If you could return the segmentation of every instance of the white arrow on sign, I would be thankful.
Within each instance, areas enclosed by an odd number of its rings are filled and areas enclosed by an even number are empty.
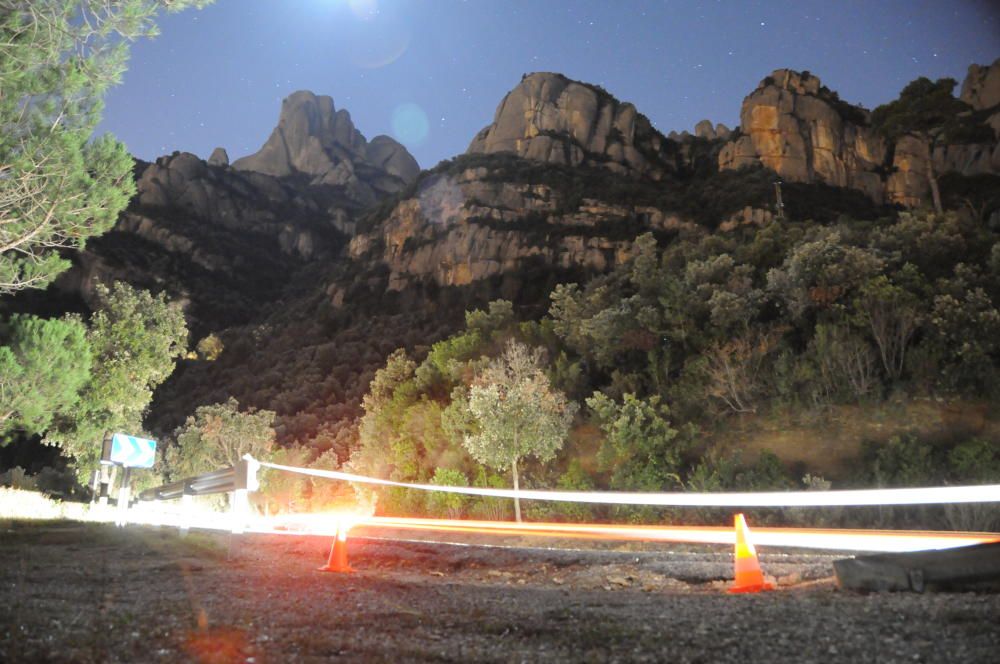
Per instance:
[[[153,466],[155,459],[156,441],[137,437],[121,433],[115,433],[112,438],[112,447],[109,461],[129,467],[148,468]]]

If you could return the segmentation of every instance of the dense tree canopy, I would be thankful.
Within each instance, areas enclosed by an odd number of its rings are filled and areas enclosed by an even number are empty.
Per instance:
[[[80,319],[75,317],[47,320],[25,315],[14,315],[0,331],[0,337],[4,345],[0,347],[0,436],[13,430],[32,434],[44,432],[49,426],[55,412],[69,410],[77,403],[80,389],[90,376],[92,358],[86,329]]]
[[[155,14],[161,9],[174,10],[207,4],[207,0],[0,0],[0,219],[0,294],[43,287],[70,264],[59,250],[81,248],[89,238],[108,231],[134,192],[132,161],[123,144],[108,136],[90,140],[99,121],[104,93],[119,80],[125,68],[129,41],[155,34]]]
[[[116,431],[133,433],[141,431],[143,414],[152,398],[153,390],[172,373],[176,359],[186,353],[187,331],[182,310],[177,304],[168,302],[164,294],[154,295],[119,282],[110,289],[98,286],[100,305],[89,322],[88,340],[94,359],[92,373],[81,391],[79,403],[72,408],[60,409],[45,436],[47,442],[61,446],[66,454],[75,457],[79,472],[85,474],[95,461],[104,437]]]
[[[177,444],[169,453],[166,466],[170,477],[174,479],[207,472],[234,465],[247,453],[258,459],[267,459],[274,445],[275,435],[273,427],[275,415],[273,411],[250,409],[242,412],[236,399],[230,398],[227,402],[199,407],[176,433]],[[284,461],[301,462],[301,455],[290,454],[284,457]]]

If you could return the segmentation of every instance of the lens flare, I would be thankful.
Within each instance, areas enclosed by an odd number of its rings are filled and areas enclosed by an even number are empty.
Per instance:
[[[427,116],[421,107],[414,103],[407,102],[398,106],[393,111],[391,119],[392,130],[395,137],[402,143],[408,146],[420,145],[427,137],[429,130],[429,124]]]

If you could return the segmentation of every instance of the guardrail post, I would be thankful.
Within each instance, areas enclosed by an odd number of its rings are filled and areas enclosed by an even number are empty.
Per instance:
[[[242,534],[245,529],[248,511],[248,505],[247,490],[245,489],[234,489],[232,496],[231,512],[232,524],[232,534]]]
[[[116,526],[121,527],[126,525],[130,498],[130,467],[126,466],[123,470],[121,484],[119,488],[117,509]]]
[[[180,537],[185,537],[189,534],[190,523],[192,515],[193,496],[185,492],[181,497],[179,532]]]

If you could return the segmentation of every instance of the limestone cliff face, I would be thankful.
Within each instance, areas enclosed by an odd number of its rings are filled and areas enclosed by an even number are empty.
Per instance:
[[[961,89],[960,99],[971,106],[976,110],[992,109],[1000,105],[1000,57],[988,66],[974,64],[970,65],[968,72]]]
[[[870,128],[868,110],[841,102],[836,94],[823,86],[818,78],[809,74],[783,69],[772,73],[744,100],[741,112],[740,135],[725,146],[719,154],[719,168],[731,169],[760,164],[775,171],[784,179],[796,182],[818,182],[861,190],[876,202],[916,206],[926,201],[929,189],[927,174],[931,158],[937,175],[953,170],[966,175],[1000,172],[1000,147],[996,140],[987,144],[941,145],[930,155],[920,141],[907,136],[890,146]],[[981,82],[962,86],[970,99],[989,98],[990,73],[970,68],[970,76]]]
[[[884,187],[877,171],[884,161],[886,152],[884,142],[865,126],[867,114],[858,108],[857,123],[844,115],[833,94],[821,86],[820,80],[814,76],[789,70],[777,70],[759,84],[756,90],[745,99],[741,111],[740,137],[725,146],[719,156],[719,167],[725,169],[760,164],[775,171],[786,180],[802,182],[824,182],[831,185],[861,189],[877,200],[882,198]]]
[[[420,167],[403,146],[388,136],[377,136],[370,142],[356,129],[347,110],[336,110],[333,101],[329,96],[318,96],[308,91],[298,91],[283,100],[278,125],[258,152],[233,162],[233,168],[280,177],[303,176],[312,184],[339,186],[360,203],[371,204],[382,195],[399,191],[417,175]]]
[[[524,267],[531,262],[540,263],[550,270],[606,271],[629,257],[635,232],[615,233],[615,229],[639,222],[647,230],[676,230],[695,227],[689,222],[653,207],[611,204],[587,197],[576,206],[567,206],[562,194],[547,185],[496,181],[486,167],[470,168],[456,175],[437,174],[424,179],[415,197],[401,201],[375,228],[354,236],[349,246],[350,257],[360,262],[382,264],[389,269],[388,290],[396,291],[428,281],[439,286],[464,286],[496,277],[515,280],[507,285],[516,291],[516,279],[525,277]],[[335,285],[329,292],[335,303],[342,304],[343,292]]]
[[[619,101],[600,88],[571,80],[556,73],[533,73],[523,78],[519,85],[506,95],[497,108],[493,122],[478,133],[469,146],[467,153],[511,152],[528,159],[575,166],[582,164],[599,165],[619,173],[634,174],[659,179],[678,168],[676,145],[655,129],[646,116],[640,114],[632,104]]]

